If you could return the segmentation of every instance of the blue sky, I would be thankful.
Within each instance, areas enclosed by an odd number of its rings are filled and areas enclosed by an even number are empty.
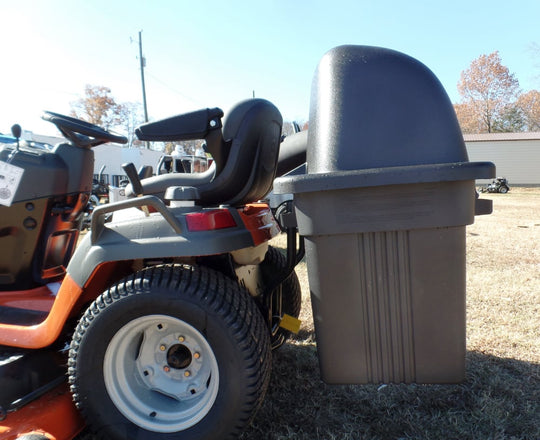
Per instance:
[[[540,0],[528,0],[511,2],[495,0],[414,1],[380,0],[333,1],[281,0],[252,1],[154,0],[150,1],[102,0],[0,0],[0,52],[3,58],[0,72],[0,132],[7,132],[15,121],[34,133],[55,134],[55,130],[39,119],[42,109],[68,113],[71,103],[82,96],[85,84],[108,86],[118,101],[142,101],[138,52],[138,31],[142,31],[149,116],[154,119],[206,107],[220,107],[225,110],[238,101],[254,95],[268,99],[276,104],[286,119],[306,120],[309,112],[309,98],[312,75],[321,56],[332,47],[344,44],[361,44],[387,47],[413,56],[428,66],[438,76],[453,102],[459,101],[456,85],[462,72],[477,56],[499,50],[503,62],[517,77],[523,90],[540,89],[540,49],[536,53],[530,48],[535,44],[540,47]]]

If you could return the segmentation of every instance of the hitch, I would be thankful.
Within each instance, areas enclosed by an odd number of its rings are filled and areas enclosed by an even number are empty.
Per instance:
[[[292,199],[283,203],[276,209],[275,216],[281,230],[286,232],[287,238],[286,266],[284,270],[277,274],[267,285],[262,296],[267,313],[267,317],[273,335],[277,333],[279,326],[294,333],[298,333],[300,321],[294,317],[287,315],[282,312],[282,306],[281,285],[292,273],[296,265],[301,261],[305,254],[304,239],[302,236],[298,236],[297,224]],[[279,322],[275,322],[274,317],[279,317]]]

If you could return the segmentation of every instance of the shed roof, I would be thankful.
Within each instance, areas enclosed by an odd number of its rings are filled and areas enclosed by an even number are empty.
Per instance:
[[[492,133],[470,134],[465,134],[463,135],[465,142],[500,141],[509,141],[532,140],[540,140],[540,132],[516,132],[510,133]]]

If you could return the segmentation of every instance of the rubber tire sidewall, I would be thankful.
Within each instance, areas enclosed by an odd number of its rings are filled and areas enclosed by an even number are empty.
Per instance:
[[[244,368],[238,348],[226,335],[230,331],[219,316],[207,314],[200,306],[183,297],[176,297],[160,287],[154,287],[151,295],[139,294],[120,299],[100,312],[85,332],[79,344],[78,353],[79,365],[76,373],[78,385],[78,398],[82,403],[87,417],[101,421],[101,426],[91,427],[98,435],[102,432],[103,438],[148,440],[157,439],[204,440],[225,438],[232,428],[228,425],[224,426],[223,420],[235,420],[242,406],[240,397],[249,391],[244,376],[238,373]],[[218,393],[214,404],[208,413],[202,420],[192,427],[176,433],[159,433],[145,430],[131,423],[119,412],[110,398],[106,389],[103,377],[103,361],[109,342],[119,329],[137,317],[159,314],[175,317],[190,324],[205,336],[213,351],[218,363],[220,379]],[[87,396],[92,396],[91,402]],[[82,358],[86,361],[81,364]]]

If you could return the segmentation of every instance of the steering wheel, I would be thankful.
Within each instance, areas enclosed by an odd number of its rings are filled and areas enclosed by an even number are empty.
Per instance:
[[[127,143],[127,137],[109,132],[98,126],[75,118],[48,111],[44,111],[42,119],[55,124],[65,137],[72,141],[76,145],[82,147],[93,147],[104,143],[111,142],[123,144]]]

